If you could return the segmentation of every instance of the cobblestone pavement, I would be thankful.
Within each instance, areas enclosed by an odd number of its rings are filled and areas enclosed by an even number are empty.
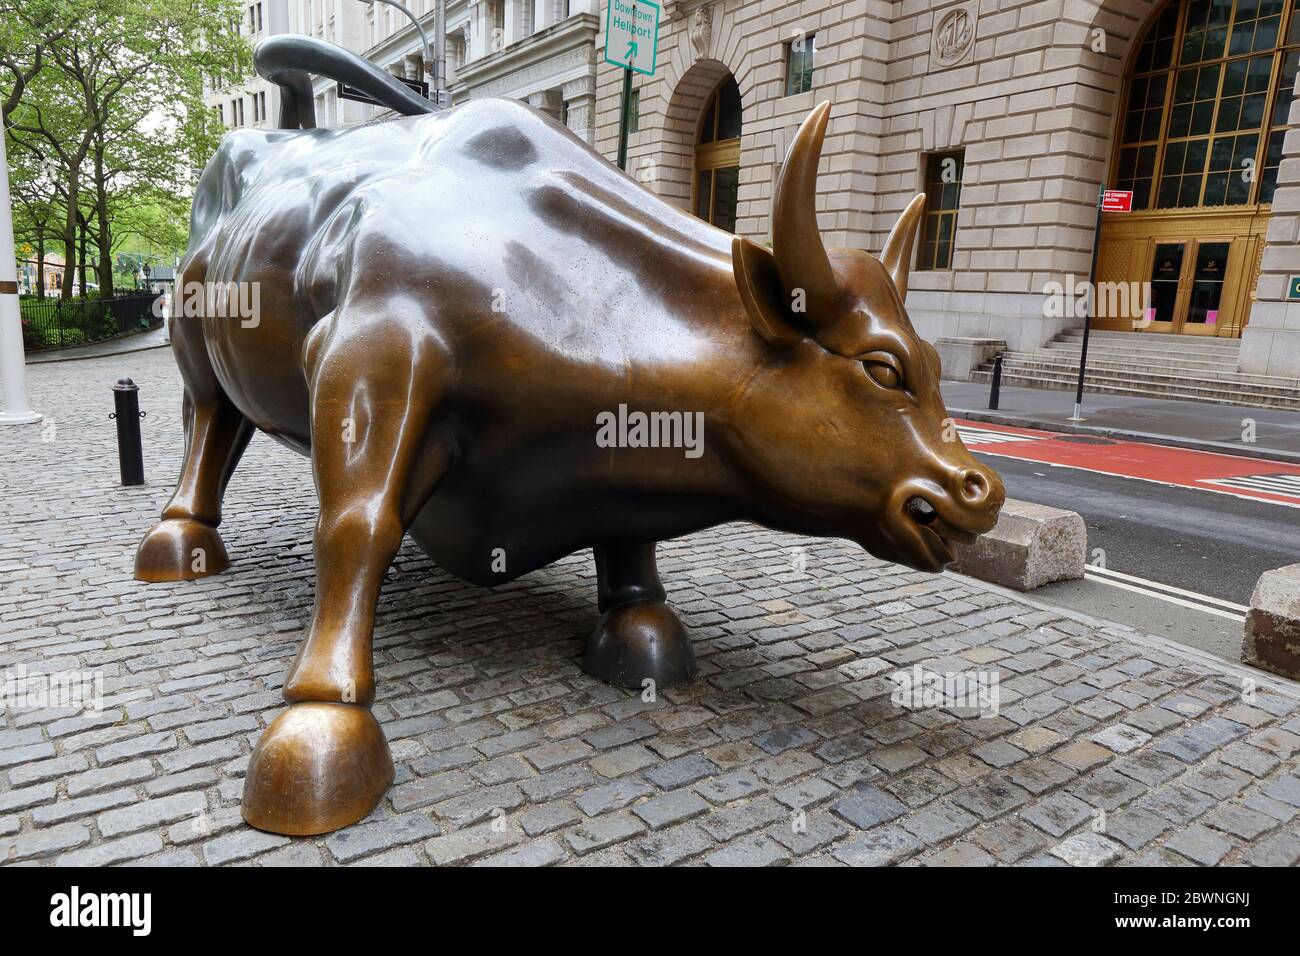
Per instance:
[[[594,571],[586,553],[493,591],[450,580],[408,543],[388,579],[377,627],[378,715],[390,739],[399,776],[388,796],[367,821],[324,838],[288,840],[243,826],[237,810],[247,758],[259,734],[281,707],[279,687],[308,622],[313,586],[310,538],[315,505],[308,462],[258,436],[229,491],[223,534],[234,563],[227,573],[199,582],[147,586],[131,580],[133,549],[168,497],[180,461],[179,380],[167,350],[29,368],[33,405],[51,417],[47,426],[0,429],[5,508],[0,516],[0,668],[103,672],[106,702],[99,716],[7,707],[0,722],[0,861],[51,864],[757,864],[1294,864],[1300,854],[1300,707],[1295,686],[1260,674],[1254,691],[1242,690],[1245,671],[1109,625],[1046,609],[960,577],[913,572],[869,558],[852,546],[733,525],[661,546],[661,564],[672,602],[694,634],[700,679],[651,703],[585,677],[575,659],[596,616]],[[1000,676],[999,715],[894,706],[890,673],[922,664],[937,672],[978,670]],[[148,486],[118,488],[109,386],[125,373],[141,384]]]

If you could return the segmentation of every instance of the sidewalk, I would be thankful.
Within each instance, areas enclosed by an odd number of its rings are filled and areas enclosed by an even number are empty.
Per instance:
[[[947,408],[954,417],[1005,425],[1090,434],[1222,453],[1300,463],[1300,414],[1293,410],[1154,399],[1108,394],[1084,394],[1083,414],[1087,421],[1081,424],[1067,421],[1073,412],[1074,392],[1002,385],[998,411],[988,410],[989,385],[982,383],[942,381],[941,389]],[[1254,423],[1255,441],[1251,443],[1241,441],[1249,420]]]
[[[125,335],[87,345],[28,354],[26,364],[30,365],[82,359],[97,358],[163,347],[168,344],[165,334],[165,326],[145,332]]]

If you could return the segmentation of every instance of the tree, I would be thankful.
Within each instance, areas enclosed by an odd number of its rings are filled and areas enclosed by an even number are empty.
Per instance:
[[[38,157],[44,168],[56,171],[62,218],[58,231],[67,265],[60,295],[70,297],[76,263],[84,274],[86,263],[77,246],[79,223],[94,238],[97,249],[96,268],[104,294],[112,293],[113,195],[143,188],[167,192],[187,203],[199,170],[214,149],[219,131],[203,100],[202,76],[231,73],[247,74],[250,48],[235,28],[242,6],[229,0],[0,0],[0,21],[16,23],[5,28],[2,61],[13,79],[5,98],[17,102],[8,129],[17,146]]]
[[[15,243],[31,245],[36,261],[36,288],[38,296],[45,296],[45,269],[47,244],[56,232],[56,223],[62,218],[61,207],[57,200],[58,186],[55,179],[31,153],[15,150],[8,153]]]
[[[62,18],[50,18],[58,6],[41,0],[36,0],[29,6],[39,8],[33,11],[36,15],[31,18],[6,17],[0,20],[0,64],[9,72],[11,84],[0,103],[0,109],[6,117],[15,111],[28,84],[42,69],[46,49],[63,36]],[[34,24],[42,24],[41,28],[34,28]]]

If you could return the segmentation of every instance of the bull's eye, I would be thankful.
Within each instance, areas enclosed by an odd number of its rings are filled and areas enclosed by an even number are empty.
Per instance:
[[[878,384],[886,388],[897,388],[901,383],[901,378],[896,370],[889,365],[869,363],[864,363],[869,376]]]
[[[884,388],[891,389],[904,387],[904,381],[901,367],[897,359],[891,354],[884,352],[876,352],[863,357],[863,365],[867,373],[876,384]]]

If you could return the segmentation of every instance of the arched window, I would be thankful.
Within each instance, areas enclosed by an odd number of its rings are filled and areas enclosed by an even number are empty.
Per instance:
[[[1293,86],[1300,57],[1300,0],[1171,0],[1142,37],[1128,77],[1115,180],[1117,189],[1133,190],[1133,209],[1203,208],[1271,203],[1275,187]]]
[[[693,209],[697,216],[729,232],[734,232],[739,175],[741,119],[741,101],[740,92],[734,78],[728,75],[706,101],[695,147],[696,182]]]

